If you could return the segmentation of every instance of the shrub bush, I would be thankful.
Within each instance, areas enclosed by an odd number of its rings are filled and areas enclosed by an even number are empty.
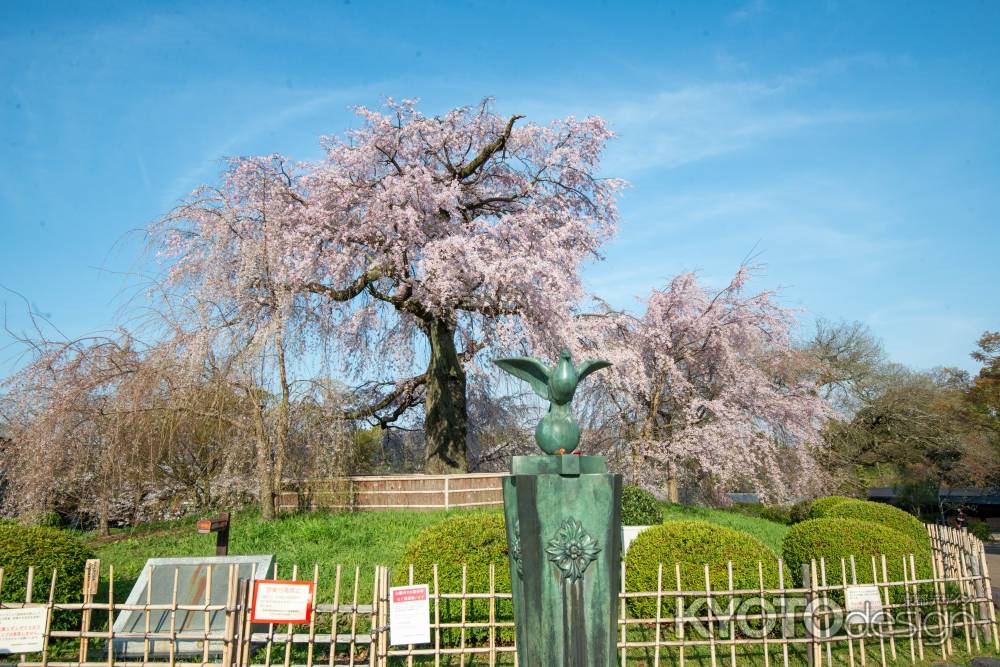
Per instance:
[[[462,589],[462,565],[466,565],[466,591],[472,593],[489,593],[489,565],[495,563],[495,587],[498,592],[511,593],[511,587],[504,517],[498,513],[473,512],[452,516],[424,530],[408,544],[392,577],[394,585],[403,585],[409,582],[409,566],[413,566],[414,583],[429,583],[433,594],[435,562],[438,567],[438,587],[442,593],[459,593]],[[484,600],[467,600],[466,621],[485,622],[489,620],[488,602]],[[442,600],[440,610],[442,623],[458,623],[461,619],[461,600]],[[513,608],[509,600],[497,601],[497,620],[513,621]],[[467,631],[467,636],[474,641],[483,641],[489,632],[484,628]],[[513,630],[505,629],[498,633],[505,641],[513,640]],[[443,637],[453,632],[457,637],[458,629],[442,631]]]
[[[704,566],[708,564],[713,589],[729,588],[727,562],[732,560],[734,588],[759,588],[758,561],[763,565],[765,586],[775,586],[777,579],[777,559],[770,549],[748,533],[703,521],[680,520],[667,522],[640,533],[631,544],[626,556],[626,590],[637,592],[655,592],[657,588],[659,563],[664,563],[664,589],[676,588],[675,562],[680,564],[682,586],[684,590],[702,590],[706,587]],[[630,607],[633,614],[646,618],[655,617],[656,604],[654,598],[630,598]]]
[[[890,528],[910,537],[917,545],[930,549],[930,537],[924,524],[914,516],[898,508],[887,504],[861,500],[845,500],[828,509],[825,516],[829,518],[847,518],[876,523]]]
[[[855,499],[843,496],[833,495],[819,498],[812,501],[809,513],[809,518],[824,518],[831,509],[842,502]]]
[[[656,498],[649,492],[637,486],[625,485],[622,491],[622,507],[621,511],[622,525],[636,526],[641,525],[657,525],[663,523],[663,512]]]
[[[970,520],[968,526],[968,530],[977,538],[984,542],[989,542],[992,538],[992,529],[986,522],[977,520]]]
[[[789,513],[790,525],[793,525],[809,519],[814,500],[810,499],[806,499],[798,502],[791,506]]]
[[[844,584],[840,559],[844,559],[848,583],[853,583],[849,558],[854,555],[857,583],[873,583],[872,568],[872,556],[876,557],[877,572],[881,581],[881,554],[886,556],[889,581],[902,581],[902,558],[913,554],[919,577],[931,577],[930,550],[906,535],[881,524],[849,518],[819,518],[802,522],[791,527],[783,539],[782,552],[788,574],[797,584],[802,584],[802,564],[825,558],[827,585]]]
[[[25,526],[6,522],[0,524],[0,565],[4,570],[3,588],[5,601],[16,601],[24,599],[28,568],[34,567],[34,580],[32,588],[32,601],[48,601],[52,572],[56,570],[55,602],[79,602],[82,598],[83,577],[87,560],[96,556],[79,540],[64,532],[54,528],[39,526]],[[74,627],[76,616],[71,612],[55,612],[52,626],[57,629],[66,629]]]

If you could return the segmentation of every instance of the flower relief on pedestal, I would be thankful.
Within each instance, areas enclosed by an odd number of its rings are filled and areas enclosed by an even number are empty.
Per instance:
[[[580,522],[574,519],[567,519],[563,523],[554,538],[549,541],[546,551],[550,560],[558,566],[564,579],[575,581],[581,579],[589,564],[595,560],[601,548],[597,540],[587,533]]]
[[[519,521],[515,521],[512,532],[512,538],[510,546],[510,553],[514,560],[517,572],[519,576],[523,576],[523,567],[521,551],[519,525]]]

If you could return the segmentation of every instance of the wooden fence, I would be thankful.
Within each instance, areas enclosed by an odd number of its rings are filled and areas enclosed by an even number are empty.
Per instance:
[[[801,582],[778,561],[776,582],[765,575],[766,564],[757,563],[758,585],[737,589],[729,562],[721,579],[707,566],[696,570],[704,586],[684,586],[687,574],[679,564],[658,566],[656,591],[627,591],[626,572],[622,570],[618,645],[621,665],[670,665],[709,667],[820,667],[841,664],[859,667],[946,660],[957,651],[973,654],[1000,652],[1000,638],[983,545],[968,533],[931,526],[932,557],[922,564],[917,556],[848,558],[835,563],[815,560],[805,566]],[[461,566],[458,590],[443,588],[436,565],[426,582],[430,587],[431,643],[418,646],[390,646],[388,602],[390,585],[415,581],[413,569],[393,575],[387,567],[336,569],[327,573],[274,566],[272,578],[309,579],[317,584],[308,625],[251,624],[249,610],[253,602],[249,579],[238,579],[236,566],[223,566],[207,575],[227,578],[226,598],[213,601],[210,585],[204,586],[204,598],[196,604],[178,604],[177,570],[168,566],[148,575],[167,582],[171,598],[128,605],[116,601],[120,584],[111,568],[102,576],[98,562],[88,565],[82,602],[55,601],[57,574],[52,572],[47,600],[32,600],[32,571],[17,602],[3,602],[0,608],[43,608],[48,621],[41,653],[0,657],[0,667],[276,667],[456,665],[516,665],[511,594],[506,589],[503,568],[489,565],[484,587],[472,588],[469,568]],[[853,585],[874,586],[882,613],[866,613],[858,625],[845,618],[844,601]],[[116,632],[111,621],[124,610],[146,616],[140,631]],[[0,600],[11,599],[0,569]],[[134,650],[122,650],[124,642],[133,642]]]
[[[439,475],[358,476],[325,480],[292,481],[284,483],[279,501],[279,508],[281,512],[312,511],[323,509],[344,509],[354,511],[370,511],[400,509],[440,509],[502,506],[502,481],[507,473],[471,473],[473,474]]]

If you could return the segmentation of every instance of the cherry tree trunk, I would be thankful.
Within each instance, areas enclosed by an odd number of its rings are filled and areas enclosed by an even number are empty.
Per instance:
[[[258,501],[262,519],[271,521],[275,516],[275,491],[273,462],[265,428],[263,406],[259,403],[255,406],[254,417],[256,456],[259,496]]]
[[[466,375],[455,346],[455,328],[443,320],[434,319],[428,323],[427,330],[430,347],[430,359],[427,374],[425,402],[425,471],[429,473],[444,473],[467,472],[466,446],[467,424],[466,389]]]

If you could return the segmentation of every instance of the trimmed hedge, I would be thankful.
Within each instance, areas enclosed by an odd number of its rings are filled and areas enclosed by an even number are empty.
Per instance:
[[[661,506],[652,494],[639,486],[627,485],[622,488],[622,500],[621,517],[622,525],[637,526],[662,524],[663,520],[663,514]]]
[[[921,546],[930,549],[930,537],[924,524],[914,516],[898,508],[887,504],[861,500],[848,500],[836,504],[826,512],[826,518],[847,518],[876,523],[890,528],[908,536]]]
[[[968,524],[968,529],[971,534],[984,542],[988,542],[992,540],[992,529],[988,523],[978,520],[970,520]]]
[[[496,592],[511,593],[511,588],[504,516],[499,513],[474,512],[450,517],[422,531],[406,547],[392,575],[394,585],[403,585],[409,582],[409,566],[413,566],[414,583],[429,583],[432,594],[434,590],[434,563],[438,565],[438,584],[440,592],[459,593],[462,589],[462,565],[466,565],[466,590],[470,593],[489,593],[489,565],[495,563],[495,588]],[[489,620],[488,602],[484,600],[467,600],[466,621],[485,622]],[[441,600],[441,621],[445,623],[458,623],[461,619],[461,600]],[[513,620],[513,609],[510,600],[499,600],[496,608],[497,620]],[[467,636],[474,641],[483,641],[489,633],[483,628],[467,631]],[[497,634],[506,641],[513,640],[513,631],[505,628]],[[458,629],[443,631],[443,636],[453,631],[457,637]]]
[[[886,556],[889,581],[902,581],[902,558],[913,553],[918,576],[931,577],[930,551],[907,535],[877,523],[848,518],[818,518],[793,525],[783,539],[782,552],[788,574],[797,584],[802,584],[802,564],[825,559],[827,584],[837,585],[844,583],[841,570],[841,559],[845,560],[848,583],[853,583],[851,576],[850,557],[854,555],[857,583],[873,583],[872,568],[872,556],[876,557],[878,575],[881,581],[881,554]]]
[[[84,573],[87,559],[96,557],[82,542],[68,534],[55,528],[40,526],[24,526],[16,523],[0,522],[0,565],[4,570],[3,590],[5,602],[24,600],[28,567],[34,567],[34,582],[32,588],[32,601],[47,601],[54,569],[57,574],[54,595],[57,602],[81,602]],[[74,612],[54,612],[53,627],[57,629],[67,629],[74,627],[75,617]]]
[[[704,568],[708,564],[713,589],[729,589],[727,563],[732,560],[734,588],[738,589],[759,588],[758,562],[762,563],[765,587],[775,586],[777,581],[777,558],[768,547],[748,533],[704,521],[690,520],[677,520],[650,528],[639,534],[631,544],[626,556],[626,590],[632,592],[655,592],[657,588],[659,563],[663,563],[664,589],[671,589],[676,587],[675,563],[680,563],[681,583],[684,590],[704,590],[706,586]],[[654,598],[631,598],[629,602],[633,614],[646,618],[655,617],[656,605]]]
[[[809,510],[809,518],[813,519],[826,517],[829,510],[844,501],[855,500],[854,498],[834,495],[818,498],[813,500]]]

